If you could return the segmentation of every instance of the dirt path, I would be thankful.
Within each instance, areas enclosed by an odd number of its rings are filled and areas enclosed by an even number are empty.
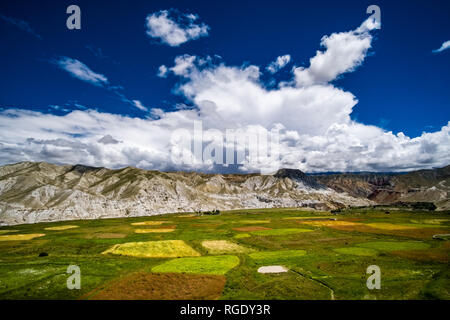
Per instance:
[[[290,269],[290,271],[310,280],[316,282],[320,285],[326,288],[330,291],[330,294],[331,300],[335,300],[335,298],[334,293],[335,293],[333,288],[332,288],[328,285],[320,280],[316,279],[313,278],[298,271]]]

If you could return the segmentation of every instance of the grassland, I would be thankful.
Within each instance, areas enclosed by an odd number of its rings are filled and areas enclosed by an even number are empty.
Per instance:
[[[347,254],[361,256],[373,256],[377,254],[377,251],[369,248],[351,247],[346,247],[342,248],[337,248],[333,250],[336,252],[342,254]]]
[[[206,249],[209,254],[213,254],[234,253],[245,253],[254,251],[253,249],[245,247],[236,243],[225,240],[207,240],[202,242],[202,246]]]
[[[314,230],[309,229],[295,228],[279,228],[281,229],[262,230],[252,231],[251,234],[261,236],[275,236],[288,235],[306,232],[310,232]]]
[[[183,258],[171,260],[163,263],[152,268],[152,272],[163,273],[181,273],[196,274],[219,275],[223,275],[238,265],[240,261],[238,257],[233,255],[224,255],[222,256],[209,256],[194,258]]]
[[[426,243],[418,241],[391,241],[387,242],[383,241],[378,241],[374,242],[368,242],[360,244],[357,246],[374,249],[382,251],[408,250],[429,249],[429,245]]]
[[[250,258],[254,260],[259,263],[269,264],[276,263],[289,263],[289,261],[293,261],[298,259],[298,258],[302,257],[306,254],[306,250],[279,250],[275,251],[263,251],[249,254]]]
[[[314,212],[292,209],[232,210],[213,216],[199,216],[189,213],[137,218],[91,220],[23,225],[0,228],[0,299],[215,299],[450,299],[450,241],[433,239],[434,234],[450,234],[450,214],[397,210],[388,214],[381,210],[353,209],[331,216],[329,212]],[[366,287],[367,267],[375,264],[381,268],[381,290],[370,290]],[[81,290],[67,290],[66,283],[68,276],[66,272],[69,265],[78,265],[81,270]],[[288,272],[277,274],[260,274],[257,268],[268,265],[279,265],[288,268]],[[139,230],[172,230],[169,232],[135,233]],[[77,228],[63,228],[74,224]]]

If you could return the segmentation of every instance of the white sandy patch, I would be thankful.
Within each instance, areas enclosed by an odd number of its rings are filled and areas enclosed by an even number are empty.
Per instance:
[[[264,267],[260,267],[258,270],[259,273],[278,273],[287,272],[288,270],[288,269],[282,266],[262,266]]]

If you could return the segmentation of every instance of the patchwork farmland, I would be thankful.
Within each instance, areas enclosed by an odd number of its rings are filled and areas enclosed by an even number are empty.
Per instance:
[[[0,228],[0,299],[450,299],[450,243],[446,237],[450,232],[450,214],[443,212],[404,211],[398,210],[388,214],[384,210],[352,209],[336,214],[296,209],[257,209],[222,212],[218,215],[172,214],[161,216],[29,224]],[[368,290],[366,268],[372,265],[380,266],[381,273],[381,289]],[[67,269],[69,265],[79,266],[81,271],[81,290],[67,289]]]

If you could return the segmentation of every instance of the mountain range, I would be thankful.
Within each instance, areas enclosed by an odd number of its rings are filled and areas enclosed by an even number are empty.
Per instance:
[[[251,174],[210,174],[191,172],[165,172],[145,170],[131,167],[116,170],[82,165],[58,165],[41,162],[21,162],[0,167],[0,225],[7,225],[79,219],[91,219],[134,216],[144,216],[168,213],[251,208],[306,207],[321,210],[329,210],[352,206],[362,206],[391,203],[400,201],[407,202],[425,201],[434,203],[439,210],[450,210],[450,166],[438,169],[422,170],[405,173],[350,173],[309,175],[295,169],[281,169],[271,175]]]

